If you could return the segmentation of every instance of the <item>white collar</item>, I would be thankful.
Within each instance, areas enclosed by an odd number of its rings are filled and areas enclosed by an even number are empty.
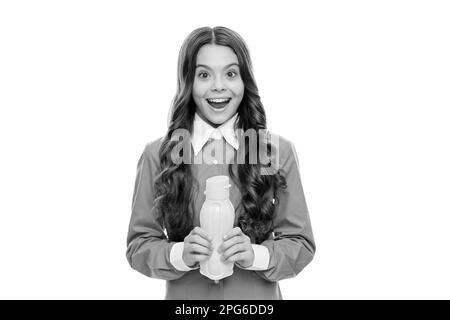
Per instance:
[[[194,150],[194,154],[197,155],[209,139],[212,138],[218,140],[222,139],[223,136],[227,142],[237,150],[239,146],[238,140],[236,136],[235,129],[235,123],[239,114],[236,112],[234,116],[218,127],[214,128],[200,117],[196,111],[193,124],[192,145]]]

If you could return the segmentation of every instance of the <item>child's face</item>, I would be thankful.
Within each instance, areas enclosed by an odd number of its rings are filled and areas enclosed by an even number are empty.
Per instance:
[[[196,104],[196,111],[202,118],[213,126],[216,127],[230,119],[236,112],[243,97],[244,91],[244,85],[240,73],[237,56],[231,48],[224,46],[207,44],[201,47],[197,55],[195,77],[193,87],[193,98]],[[216,101],[207,101],[215,98],[225,98],[230,99],[224,102]]]

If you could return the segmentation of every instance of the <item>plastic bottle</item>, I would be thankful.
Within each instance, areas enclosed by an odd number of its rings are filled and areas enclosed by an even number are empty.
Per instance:
[[[217,251],[223,240],[224,235],[233,229],[235,215],[234,208],[229,198],[229,189],[231,186],[229,183],[229,177],[224,175],[217,175],[206,180],[206,188],[205,192],[206,198],[202,206],[200,213],[200,226],[213,238],[212,242],[214,247],[213,251],[209,259],[204,261],[200,262],[200,273],[213,280],[217,281],[233,274],[234,261],[226,263],[221,260],[221,256]]]

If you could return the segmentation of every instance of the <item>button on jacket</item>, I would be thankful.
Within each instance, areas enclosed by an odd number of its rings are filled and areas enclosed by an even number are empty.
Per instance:
[[[154,196],[153,184],[159,168],[159,158],[158,154],[163,138],[152,141],[146,145],[138,161],[132,204],[132,210],[127,239],[127,248],[126,255],[131,267],[147,276],[166,280],[166,299],[178,299],[182,300],[195,299],[201,300],[212,299],[220,300],[243,299],[254,299],[263,300],[282,299],[278,281],[296,276],[313,258],[315,251],[315,245],[308,211],[301,182],[297,155],[293,144],[281,136],[277,136],[279,143],[279,166],[286,178],[287,189],[278,191],[279,202],[274,213],[273,233],[259,245],[252,244],[255,254],[255,263],[248,268],[242,268],[235,263],[232,275],[216,283],[200,273],[198,268],[194,269],[187,267],[181,259],[183,243],[170,241],[166,238],[163,222],[155,217]],[[219,144],[225,151],[221,158],[215,158],[210,164],[206,161],[194,161],[191,165],[192,173],[198,183],[200,189],[195,198],[194,226],[200,226],[199,213],[205,199],[204,194],[206,179],[216,175],[229,175],[227,166],[231,163],[238,146],[227,130],[209,130],[205,122],[195,115],[191,152],[198,158],[202,156],[202,151],[213,143]],[[238,226],[238,217],[242,213],[241,194],[238,187],[230,177],[230,199],[236,211],[234,226]],[[218,129],[225,128],[234,123],[236,116]],[[234,173],[238,164],[232,163]]]

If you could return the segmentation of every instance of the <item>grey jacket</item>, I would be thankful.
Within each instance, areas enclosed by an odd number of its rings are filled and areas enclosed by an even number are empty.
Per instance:
[[[166,299],[203,299],[256,299],[260,300],[271,299],[282,299],[278,281],[296,276],[313,258],[315,251],[315,245],[308,211],[301,182],[297,155],[293,144],[279,135],[279,166],[285,173],[288,190],[278,192],[279,203],[275,210],[273,234],[261,244],[268,248],[270,256],[268,270],[258,271],[242,269],[235,265],[233,274],[217,283],[200,274],[199,269],[188,271],[179,271],[170,263],[170,250],[175,243],[167,239],[162,221],[155,218],[153,202],[154,198],[153,183],[158,171],[159,163],[158,152],[163,138],[155,140],[147,144],[138,161],[132,204],[132,209],[128,232],[126,256],[131,267],[149,277],[166,280]],[[201,191],[205,190],[205,182],[207,178],[217,175],[228,175],[228,165],[225,160],[218,164],[191,164],[192,171],[199,184]],[[203,192],[198,192],[195,202],[195,213],[194,226],[200,226],[199,219],[200,210],[205,198]],[[239,206],[241,195],[239,189],[231,180],[230,199],[235,209]],[[236,210],[235,227],[242,210]],[[222,139],[225,148],[232,148],[226,141]]]

